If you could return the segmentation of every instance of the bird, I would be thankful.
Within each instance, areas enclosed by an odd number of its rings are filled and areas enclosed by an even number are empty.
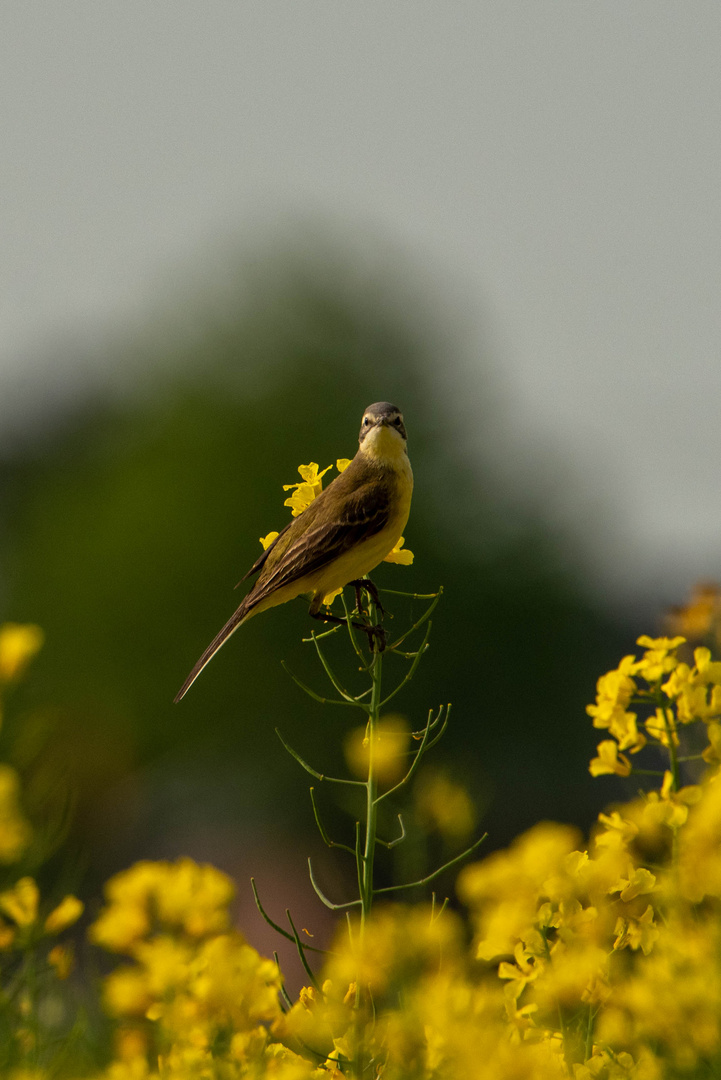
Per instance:
[[[218,650],[242,624],[257,614],[302,595],[310,597],[310,616],[342,624],[345,620],[320,610],[324,597],[350,583],[364,587],[377,599],[372,583],[362,580],[392,551],[402,534],[409,516],[413,486],[413,475],[407,451],[407,435],[402,412],[390,402],[376,402],[363,411],[357,453],[348,466],[318,495],[300,515],[292,519],[264,551],[241,581],[258,574],[256,581],[239,606],[199,658],[174,699],[180,701]],[[378,628],[364,628],[371,636]]]

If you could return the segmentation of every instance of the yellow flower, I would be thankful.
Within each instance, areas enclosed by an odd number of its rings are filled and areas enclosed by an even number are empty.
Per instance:
[[[143,1016],[150,1004],[151,998],[148,987],[146,973],[137,967],[121,967],[112,972],[103,982],[103,999],[106,1010],[112,1016]]]
[[[712,662],[710,650],[701,646],[694,651],[695,666],[692,670],[688,664],[682,663],[676,667],[662,688],[670,698],[675,698],[679,722],[689,723],[696,719],[707,721],[721,715],[721,662]]]
[[[192,936],[199,937],[225,930],[228,925],[228,906],[235,893],[235,886],[228,876],[209,864],[200,865],[188,858],[181,858],[174,864],[165,864],[155,892],[155,902],[159,919],[166,924],[179,927]]]
[[[706,683],[721,684],[721,662],[711,662],[711,651],[705,647],[700,647],[694,650],[694,659],[699,679]]]
[[[409,724],[403,716],[390,714],[380,719],[376,730],[373,751],[373,759],[376,773],[380,784],[389,784],[399,779],[408,766],[406,755],[410,737]],[[350,730],[344,741],[344,751],[347,763],[354,774],[363,780],[367,780],[371,748],[366,725]]]
[[[230,1015],[236,1030],[254,1030],[260,1022],[270,1023],[280,1015],[278,993],[281,977],[276,963],[262,956],[236,932],[213,937],[202,943],[192,966],[190,987],[193,997],[212,1015]]]
[[[637,896],[654,891],[656,884],[656,876],[642,866],[634,869],[627,883],[619,882],[623,887],[620,891],[620,899],[625,902],[628,902]]]
[[[680,885],[682,894],[694,903],[700,903],[706,895],[721,898],[721,782],[715,778],[700,787],[701,797],[689,815],[689,820],[683,831],[679,852],[679,863]]]
[[[711,631],[721,612],[721,589],[716,583],[702,583],[693,587],[690,601],[685,607],[672,609],[666,620],[671,629],[676,630],[686,638],[698,640],[706,637]]]
[[[391,552],[385,557],[383,561],[405,565],[409,565],[413,563],[414,559],[414,553],[406,548],[402,550],[404,543],[404,537],[401,536]]]
[[[17,934],[16,928],[0,919],[0,951],[5,951],[10,949],[14,944]]]
[[[589,771],[593,777],[609,774],[615,774],[623,777],[630,775],[632,766],[628,758],[623,753],[619,753],[618,744],[612,740],[604,740],[597,745],[598,756],[590,761]]]
[[[474,830],[477,816],[474,803],[465,787],[450,778],[445,772],[438,770],[426,770],[420,776],[415,790],[416,814],[426,828],[438,832],[447,840],[452,842],[464,839]]]
[[[102,911],[99,917],[88,929],[88,935],[91,941],[110,951],[119,952],[127,952],[148,932],[150,924],[148,915],[144,909],[138,906],[111,905]]]
[[[645,646],[647,650],[642,659],[636,663],[636,672],[643,675],[644,679],[649,683],[655,683],[666,674],[673,670],[679,662],[675,655],[671,655],[686,639],[680,635],[673,638],[664,637],[653,639],[647,635],[643,635],[637,639],[637,644]]]
[[[55,934],[60,933],[78,920],[83,913],[84,905],[79,899],[72,895],[67,895],[61,902],[48,916],[45,921],[45,932]]]
[[[586,706],[586,711],[593,719],[593,726],[597,728],[608,729],[620,744],[620,749],[639,749],[644,745],[645,737],[638,732],[636,723],[637,715],[626,710],[637,687],[633,677],[637,668],[634,656],[630,655],[623,658],[618,668],[600,677],[597,683],[597,695],[596,704]]]
[[[37,885],[31,877],[23,877],[10,889],[0,894],[0,910],[12,919],[19,928],[30,926],[36,920],[39,900],[39,891]]]
[[[339,473],[343,473],[351,462],[351,459],[345,458],[339,458],[336,462],[336,467]]]
[[[134,1026],[119,1027],[115,1034],[115,1056],[123,1061],[133,1061],[133,1059],[145,1059],[148,1046],[148,1040],[145,1032]]]
[[[645,721],[645,726],[650,736],[658,741],[667,748],[671,745],[676,747],[680,744],[673,715],[670,709],[657,708],[654,714]]]
[[[703,752],[703,758],[708,764],[721,762],[721,723],[713,721],[706,725],[707,736],[709,740],[709,744]]]
[[[71,945],[56,945],[48,954],[48,961],[55,970],[56,976],[61,980],[67,979],[72,971],[74,964],[74,953]]]
[[[619,916],[615,927],[616,939],[613,944],[613,948],[617,950],[628,946],[634,951],[641,949],[644,954],[648,956],[661,933],[654,922],[654,908],[649,904],[640,917],[628,919]]]
[[[320,472],[317,463],[312,462],[307,465],[298,466],[298,471],[303,479],[299,482],[282,486],[284,490],[293,490],[292,496],[285,500],[284,505],[291,507],[293,517],[299,516],[322,491],[322,478],[333,466],[329,466]]]
[[[653,825],[664,825],[670,828],[676,828],[686,824],[689,812],[689,807],[700,801],[702,797],[702,788],[696,785],[688,785],[676,791],[673,790],[673,777],[670,770],[666,770],[660,792],[652,791],[648,793],[642,815]]]
[[[374,908],[372,918],[366,923],[363,944],[359,938],[359,926],[355,918],[351,927],[352,939],[347,927],[341,924],[332,950],[328,955],[325,972],[330,982],[330,987],[323,986],[326,998],[342,1003],[349,985],[356,980],[359,986],[370,989],[377,1007],[382,1010],[384,993],[390,992],[390,1000],[396,1000],[401,986],[410,986],[426,972],[434,973],[441,962],[452,965],[461,945],[460,926],[456,916],[446,910],[434,916],[429,905],[411,907],[395,904]],[[348,1015],[352,1020],[352,1003],[348,1002]]]
[[[516,839],[508,850],[495,852],[483,860],[464,869],[457,880],[457,890],[461,899],[472,909],[477,926],[477,957],[488,960],[513,952],[518,939],[527,933],[536,921],[540,897],[562,897],[572,892],[574,887],[565,864],[580,840],[579,832],[571,827],[542,821]]]
[[[197,864],[186,858],[173,864],[165,862],[142,862],[110,879],[105,889],[109,903],[89,930],[91,940],[112,951],[132,952],[139,941],[149,933],[155,920],[164,927],[178,930],[193,937],[201,937],[226,929],[229,918],[227,908],[234,892],[233,883],[228,876],[210,866]]]
[[[278,531],[272,531],[264,537],[259,538],[261,544],[264,550],[266,550],[274,540],[278,537],[279,533]]]
[[[31,827],[22,815],[19,803],[20,783],[18,775],[11,766],[0,763],[0,863],[7,864],[17,861],[28,846],[32,837]]]
[[[44,640],[44,633],[39,626],[32,624],[7,623],[0,627],[0,681],[9,682],[20,676],[30,661],[41,648]]]
[[[193,957],[192,947],[187,943],[166,934],[155,936],[149,941],[139,942],[133,954],[145,972],[145,980],[149,993],[155,997],[162,998],[172,991],[181,987],[188,978]]]
[[[614,810],[608,815],[603,813],[599,814],[598,819],[604,829],[595,834],[594,841],[596,848],[601,848],[620,845],[625,846],[637,836],[639,831],[638,826],[633,822],[623,818],[619,812]]]

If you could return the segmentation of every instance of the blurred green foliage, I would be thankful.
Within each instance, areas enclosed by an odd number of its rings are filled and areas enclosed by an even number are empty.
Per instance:
[[[596,677],[619,652],[619,630],[591,606],[567,569],[569,559],[549,526],[497,495],[497,485],[466,452],[468,415],[483,425],[485,398],[455,413],[449,395],[463,392],[451,342],[439,328],[434,336],[417,331],[411,310],[396,309],[377,282],[358,296],[326,276],[295,270],[259,278],[253,299],[199,318],[187,342],[163,344],[161,327],[147,350],[141,389],[125,403],[84,405],[25,453],[2,463],[4,515],[1,557],[7,597],[4,618],[41,623],[48,637],[14,727],[4,735],[37,800],[65,785],[78,793],[73,836],[101,878],[136,857],[171,857],[188,845],[192,854],[224,863],[217,832],[305,839],[313,827],[305,777],[273,734],[276,724],[305,758],[327,772],[340,768],[343,734],[360,719],[312,704],[280,669],[281,659],[313,686],[321,681],[309,648],[299,641],[312,627],[300,600],[259,617],[232,637],[179,706],[171,700],[194,661],[240,600],[232,588],[261,551],[257,538],[289,520],[281,485],[295,480],[297,464],[354,455],[361,412],[372,401],[389,399],[404,409],[417,488],[405,542],[417,556],[412,568],[383,565],[374,576],[378,585],[427,592],[444,585],[428,657],[397,706],[419,728],[429,707],[452,700],[455,712],[439,758],[472,789],[495,847],[544,816],[587,823],[608,794],[590,784],[586,767],[595,740],[583,707],[593,696]],[[400,620],[405,606],[394,598],[387,606]],[[340,810],[335,831],[350,826]]]

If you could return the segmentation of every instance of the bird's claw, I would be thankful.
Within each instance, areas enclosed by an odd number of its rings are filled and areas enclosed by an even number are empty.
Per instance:
[[[363,628],[368,637],[369,647],[372,653],[380,653],[384,651],[386,647],[386,632],[383,626],[378,624],[373,626],[364,626]]]
[[[361,610],[361,592],[365,591],[376,608],[380,617],[386,614],[385,610],[379,596],[377,588],[370,578],[355,579],[349,583],[354,587],[356,596],[356,607],[360,614]]]

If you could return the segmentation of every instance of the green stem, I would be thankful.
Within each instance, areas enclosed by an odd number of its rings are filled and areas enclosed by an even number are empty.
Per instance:
[[[365,839],[362,853],[358,841],[356,855],[361,911],[358,941],[358,949],[361,959],[364,951],[366,929],[374,898],[374,861],[377,838],[378,790],[375,756],[381,701],[382,655],[375,644],[372,659],[366,668],[371,680],[371,697],[367,707],[368,713],[367,735],[369,740],[368,773],[366,785]],[[366,1071],[366,1052],[362,1035],[363,1015],[360,1007],[364,995],[360,980],[357,975],[355,997],[355,1033],[356,1051],[352,1075],[360,1079]],[[378,614],[375,606],[369,596],[369,619],[373,622],[377,621]],[[356,840],[360,841],[359,829]]]
[[[588,1008],[588,1015],[584,1053],[584,1062],[589,1060],[592,1054],[593,1046],[594,1013],[592,1004],[589,1003]]]
[[[378,808],[377,803],[378,784],[375,761],[381,698],[382,653],[375,651],[370,669],[372,688],[369,708],[368,731],[369,747],[368,776],[366,784],[366,812],[364,849],[359,870],[359,876],[361,883],[361,942],[362,942],[365,925],[371,911],[374,893],[374,862],[376,842]],[[376,618],[375,606],[370,604],[370,619]]]

